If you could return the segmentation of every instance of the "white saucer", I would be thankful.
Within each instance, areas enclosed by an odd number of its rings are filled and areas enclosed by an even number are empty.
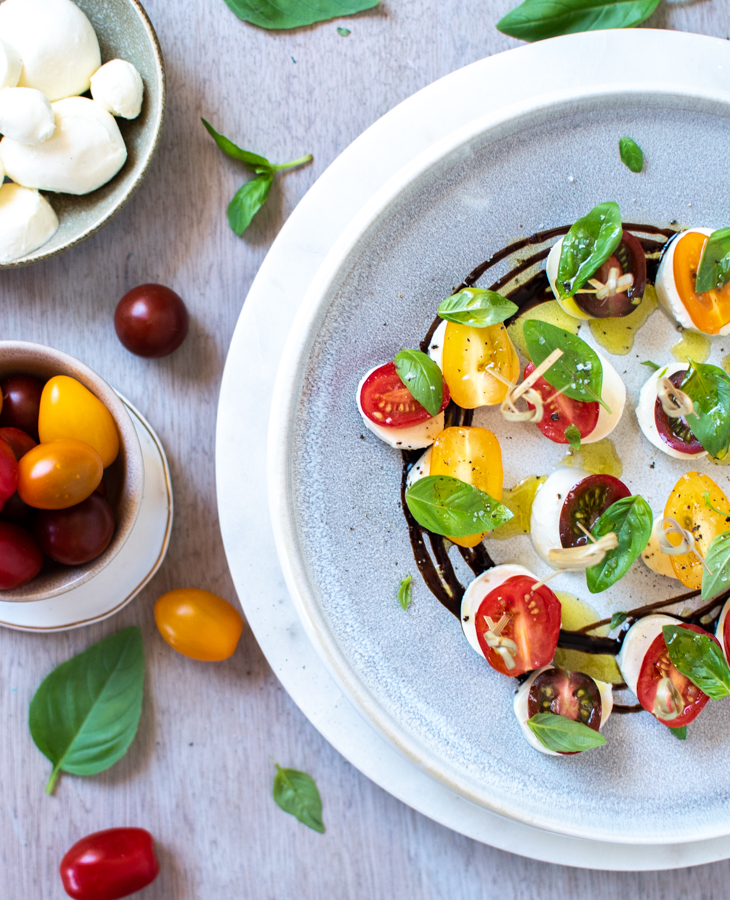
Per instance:
[[[173,499],[169,468],[163,447],[151,426],[129,401],[122,397],[137,431],[143,455],[145,476],[143,500],[136,524],[126,543],[112,562],[93,579],[57,597],[45,600],[26,602],[0,602],[0,626],[23,631],[52,632],[81,627],[114,615],[131,601],[156,573],[166,554],[170,537],[173,514]]]

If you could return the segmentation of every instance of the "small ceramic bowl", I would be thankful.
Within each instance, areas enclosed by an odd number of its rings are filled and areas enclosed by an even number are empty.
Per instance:
[[[120,451],[116,460],[105,471],[109,501],[114,509],[116,528],[111,543],[99,557],[84,565],[68,567],[47,560],[38,576],[26,584],[13,590],[0,591],[0,600],[24,602],[48,599],[57,596],[90,580],[109,564],[123,547],[135,524],[141,504],[144,488],[144,463],[137,432],[124,404],[117,394],[98,374],[76,359],[60,351],[42,345],[26,342],[0,341],[0,379],[15,373],[31,374],[47,380],[56,375],[65,375],[75,378],[101,400],[114,418],[120,437]]]
[[[102,63],[118,57],[131,62],[141,73],[145,90],[142,111],[134,120],[116,119],[128,150],[128,157],[121,171],[108,183],[92,193],[81,196],[44,192],[59,218],[59,228],[53,238],[35,251],[12,262],[0,265],[0,269],[22,266],[55,256],[85,240],[106,224],[123,206],[138,187],[146,174],[159,142],[165,109],[165,79],[162,52],[153,27],[142,5],[136,0],[74,0],[87,16],[95,30],[100,44]]]

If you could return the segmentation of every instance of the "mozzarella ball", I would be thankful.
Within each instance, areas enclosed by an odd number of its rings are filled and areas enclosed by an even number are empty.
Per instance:
[[[114,118],[95,101],[79,97],[72,97],[52,103],[56,127],[52,137],[40,145],[30,146],[5,138],[0,142],[0,156],[8,177],[27,187],[79,195],[87,194],[108,182],[123,166],[127,156],[126,147]]]
[[[659,537],[663,521],[663,512],[659,514],[655,513],[653,517],[654,521],[650,539],[641,555],[644,562],[650,570],[656,573],[676,580],[676,575],[672,566],[670,556],[662,552],[659,542]]]
[[[428,350],[428,355],[439,367],[443,372],[443,351],[447,324],[447,320],[443,320],[436,329],[431,339]]]
[[[0,89],[16,87],[20,78],[23,66],[21,58],[17,50],[11,45],[4,40],[0,40]]]
[[[679,451],[667,444],[661,437],[656,427],[655,410],[659,379],[665,377],[670,377],[678,372],[685,372],[689,367],[687,363],[674,363],[653,372],[641,389],[639,397],[639,402],[636,408],[636,414],[639,425],[642,431],[651,444],[669,456],[678,459],[700,459],[707,456],[706,450],[695,454]]]
[[[562,466],[555,469],[539,487],[532,505],[530,533],[532,542],[537,553],[549,564],[548,555],[550,550],[562,548],[559,526],[560,516],[566,495],[577,485],[590,474],[582,468]]]
[[[97,70],[91,78],[91,92],[93,99],[102,105],[112,115],[130,119],[136,118],[141,110],[143,98],[143,83],[139,72],[131,63],[120,59],[115,59],[106,63]]]
[[[602,365],[603,375],[601,395],[604,402],[609,408],[610,412],[602,406],[599,407],[599,416],[594,430],[587,436],[582,439],[582,443],[593,443],[601,440],[609,435],[617,425],[621,418],[626,402],[626,387],[620,376],[612,365],[601,353],[596,351]]]
[[[569,315],[577,319],[586,320],[596,318],[581,309],[572,297],[563,299],[560,295],[556,287],[559,267],[560,255],[564,238],[561,237],[553,246],[551,249],[546,262],[546,272],[551,289],[560,307]]]
[[[406,481],[407,490],[409,489],[418,481],[422,478],[427,477],[430,473],[430,468],[432,452],[432,447],[428,447],[418,460],[411,468],[408,473]]]
[[[44,142],[52,136],[55,129],[54,113],[47,97],[41,92],[35,89],[22,87],[0,89],[0,133],[13,140],[26,145],[36,145]]]
[[[461,605],[461,623],[464,634],[472,647],[480,656],[484,656],[477,637],[475,618],[482,602],[487,595],[498,588],[508,579],[514,576],[527,576],[534,579],[537,577],[523,566],[508,564],[496,566],[487,570],[472,581],[464,593]]]
[[[624,638],[621,649],[617,657],[617,663],[627,686],[636,696],[637,685],[642,663],[649,648],[658,635],[662,633],[663,626],[680,624],[679,620],[666,615],[652,615],[640,619],[629,629]]]
[[[717,623],[715,634],[723,650],[724,654],[727,660],[729,657],[728,649],[725,645],[724,636],[724,627],[726,618],[730,609],[730,599],[724,605]]]
[[[390,446],[396,449],[403,450],[419,449],[429,447],[444,428],[444,412],[421,423],[402,428],[382,426],[371,421],[363,411],[361,403],[361,394],[363,386],[368,377],[381,366],[376,366],[364,375],[358,386],[356,394],[356,402],[365,427]]]
[[[28,189],[16,184],[7,183],[0,187],[0,263],[7,263],[25,256],[45,244],[57,231],[59,224],[56,214],[46,199],[36,191]]]

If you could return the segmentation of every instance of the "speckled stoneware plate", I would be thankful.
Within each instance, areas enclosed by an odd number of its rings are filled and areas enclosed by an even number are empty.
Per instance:
[[[6,264],[0,264],[0,269],[22,266],[52,257],[82,242],[101,228],[121,209],[141,183],[146,174],[159,143],[165,108],[165,79],[162,52],[154,29],[142,5],[136,0],[74,0],[87,16],[95,29],[100,46],[102,63],[117,58],[125,59],[135,65],[143,79],[145,93],[141,114],[134,120],[116,119],[128,150],[128,157],[121,171],[108,183],[92,193],[82,196],[44,192],[59,218],[59,228],[53,238],[31,254]]]
[[[619,842],[654,843],[706,839],[730,833],[730,796],[724,779],[730,741],[730,704],[712,704],[691,728],[688,742],[679,742],[649,716],[614,716],[606,727],[607,747],[577,757],[551,758],[537,753],[524,742],[512,711],[513,682],[497,674],[467,645],[459,624],[429,592],[417,574],[399,501],[400,457],[363,428],[353,398],[363,372],[422,340],[439,302],[476,265],[518,236],[571,222],[601,200],[618,200],[627,221],[721,227],[730,207],[726,151],[730,130],[730,97],[637,87],[581,91],[515,108],[498,117],[472,123],[414,161],[375,196],[335,246],[312,283],[293,328],[278,377],[271,414],[269,483],[272,518],[283,572],[303,622],[322,659],[360,712],[401,752],[468,800],[528,824],[572,836]],[[659,510],[685,466],[659,453],[641,437],[633,411],[646,372],[640,360],[672,361],[669,347],[679,339],[671,324],[657,311],[639,333],[632,351],[613,360],[627,383],[629,398],[623,419],[612,436],[624,465],[623,480]],[[501,439],[506,487],[532,473],[544,474],[561,460],[563,449],[544,440],[532,426],[508,426],[495,409],[479,411],[474,423],[490,427]],[[617,586],[591,600],[600,615],[681,592],[681,586],[638,565]],[[497,562],[521,562],[539,574],[548,574],[525,537],[487,544]],[[634,175],[618,161],[618,139],[628,131],[643,147],[648,165],[642,175]],[[400,578],[414,573],[414,605],[404,614],[395,598]],[[561,574],[551,585],[589,599],[581,576]],[[728,470],[701,461],[697,466],[729,490]],[[716,363],[730,350],[730,341],[712,343]],[[463,582],[469,573],[456,562]],[[589,328],[580,333],[593,344]]]

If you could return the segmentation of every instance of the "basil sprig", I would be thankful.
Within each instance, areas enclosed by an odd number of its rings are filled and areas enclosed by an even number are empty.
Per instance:
[[[543,378],[551,385],[564,393],[567,397],[585,402],[596,401],[608,409],[601,397],[603,378],[602,366],[598,355],[585,341],[569,332],[549,323],[534,319],[523,322],[523,336],[532,362],[537,368],[557,347],[563,351],[563,356],[544,373]]]
[[[629,137],[625,136],[619,140],[619,149],[621,161],[634,173],[639,173],[643,170],[644,159],[642,150],[634,140]]]
[[[566,753],[583,751],[604,745],[607,741],[601,734],[582,722],[575,721],[564,716],[547,712],[534,714],[527,723],[531,731],[546,748],[558,752]]]
[[[241,148],[214,129],[205,119],[200,119],[220,149],[229,156],[242,162],[256,177],[248,181],[238,190],[229,204],[227,214],[230,226],[239,237],[249,225],[253,217],[264,204],[272,186],[275,173],[281,170],[301,165],[311,161],[313,157],[309,154],[296,160],[283,164],[272,164],[266,158]]]
[[[598,205],[572,225],[562,242],[556,284],[559,295],[563,299],[572,297],[614,252],[621,242],[623,233],[620,210],[616,202],[607,202]]]
[[[647,502],[639,494],[621,499],[612,504],[598,519],[591,530],[594,537],[600,538],[611,532],[616,533],[618,540],[617,547],[607,552],[603,560],[598,564],[586,569],[586,581],[590,593],[602,592],[622,578],[644,549],[650,539],[653,522],[653,514]]]
[[[498,30],[513,37],[531,42],[566,34],[594,30],[634,27],[649,18],[662,0],[523,0],[525,1],[500,20],[497,25]]]
[[[335,18],[351,15],[377,6],[380,0],[262,0],[225,0],[230,9],[241,19],[264,29],[275,30],[296,28]]]
[[[397,353],[394,360],[397,373],[404,385],[415,399],[428,411],[431,416],[436,416],[440,411],[443,401],[443,377],[440,367],[426,354],[417,350],[404,350]]]
[[[713,232],[709,237],[706,243],[702,254],[697,272],[695,290],[700,293],[721,288],[730,281],[730,226]]]
[[[409,574],[401,581],[398,592],[398,600],[403,610],[407,610],[412,601],[411,589],[412,576]]]
[[[419,479],[406,493],[406,502],[413,517],[422,527],[436,534],[459,538],[490,531],[510,520],[514,515],[508,508],[485,492],[452,476],[436,475]]]
[[[482,328],[503,322],[518,311],[518,306],[497,292],[478,288],[466,288],[450,296],[442,301],[438,308],[438,315],[443,319],[456,323],[472,327]]]
[[[126,753],[136,734],[141,713],[144,675],[144,656],[140,628],[130,627],[108,637],[54,669],[42,682],[31,701],[29,712],[29,727],[36,746],[54,765],[45,791],[51,794],[61,770],[76,775],[94,775],[109,768]]]
[[[730,379],[724,371],[718,367],[710,364],[702,364],[689,360],[690,366],[680,388],[692,399],[696,416],[689,416],[688,424],[697,439],[714,458],[721,459],[726,456],[730,445]]]
[[[687,628],[675,625],[664,625],[662,631],[670,659],[676,669],[712,699],[720,700],[730,695],[730,672],[721,648],[709,635],[697,633]]]
[[[705,557],[705,562],[710,571],[703,569],[701,592],[701,599],[706,601],[712,598],[730,586],[730,531],[726,531],[713,538]]]
[[[276,803],[281,809],[297,818],[300,822],[318,833],[325,833],[325,828],[322,819],[322,803],[320,794],[316,784],[312,777],[306,773],[291,768],[282,768],[279,764],[275,763],[277,771],[273,782],[273,796]]]

